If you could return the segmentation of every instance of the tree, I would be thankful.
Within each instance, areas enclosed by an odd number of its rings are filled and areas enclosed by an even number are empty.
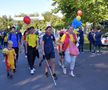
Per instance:
[[[9,18],[5,15],[4,14],[1,18],[0,16],[0,30],[7,30],[8,28],[9,27],[13,25],[13,20],[10,15]]]
[[[46,13],[42,14],[44,18],[44,22],[47,23],[45,22],[50,22],[52,26],[56,29],[60,29],[63,28],[64,22],[61,20],[63,19],[54,15],[50,12],[44,12]]]
[[[92,22],[96,22],[96,23],[106,19],[108,16],[108,1],[106,0],[53,0],[53,4],[52,5],[57,7],[52,11],[55,13],[59,12],[60,10],[64,16],[64,21],[68,23],[69,24],[71,24],[72,20],[76,17],[77,13],[78,10],[82,10],[83,14],[82,19],[83,22],[88,22],[86,21]]]

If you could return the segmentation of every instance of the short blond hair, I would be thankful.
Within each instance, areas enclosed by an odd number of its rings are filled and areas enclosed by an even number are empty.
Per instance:
[[[13,43],[10,39],[8,42],[8,44],[14,45],[13,44]]]

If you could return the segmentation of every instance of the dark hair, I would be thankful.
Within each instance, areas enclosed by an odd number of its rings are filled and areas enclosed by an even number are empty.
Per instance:
[[[28,29],[31,30],[36,29],[32,26]]]
[[[60,33],[60,37],[62,37],[64,34],[65,33]]]
[[[98,30],[102,29],[98,26],[97,29]]]
[[[16,29],[13,25],[10,29]]]
[[[51,26],[47,26],[45,30],[48,30],[48,28],[53,28]]]

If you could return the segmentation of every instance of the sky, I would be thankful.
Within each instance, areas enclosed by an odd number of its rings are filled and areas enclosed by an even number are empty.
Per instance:
[[[0,16],[4,15],[11,16],[17,15],[21,13],[31,14],[32,13],[39,13],[39,14],[43,13],[47,11],[51,11],[51,9],[55,8],[50,4],[52,4],[52,0],[0,0]]]

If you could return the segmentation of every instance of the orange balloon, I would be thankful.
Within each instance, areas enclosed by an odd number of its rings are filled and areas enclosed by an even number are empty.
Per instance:
[[[80,10],[78,10],[77,13],[78,16],[82,16],[82,11]]]

